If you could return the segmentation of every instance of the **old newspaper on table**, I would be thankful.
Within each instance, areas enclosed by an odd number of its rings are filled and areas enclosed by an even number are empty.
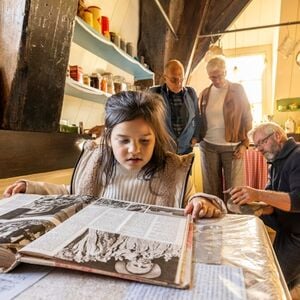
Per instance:
[[[185,288],[189,287],[191,280],[192,246],[192,228],[189,217],[183,216],[183,210],[108,199],[100,199],[86,207],[75,215],[41,237],[20,250],[20,261],[30,263],[48,265],[85,271],[155,284],[172,286],[180,288]]]
[[[13,269],[19,263],[16,259],[16,255],[19,250],[26,245],[49,231],[76,213],[88,204],[97,199],[96,198],[85,196],[63,195],[65,196],[50,196],[30,195],[20,194],[0,201],[0,272],[7,272]]]

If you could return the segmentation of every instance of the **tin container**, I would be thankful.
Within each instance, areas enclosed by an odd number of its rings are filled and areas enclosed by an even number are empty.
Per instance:
[[[81,67],[77,65],[73,65],[75,66],[70,66],[70,77],[74,80],[79,81],[77,82],[83,83],[83,72],[82,67]]]
[[[120,40],[120,48],[124,51],[126,52],[126,40],[122,38]]]
[[[133,44],[130,42],[129,41],[126,45],[126,50],[127,54],[130,54],[128,55],[133,56]]]
[[[113,43],[118,47],[120,47],[120,36],[114,32],[110,32],[110,39],[112,43]]]
[[[109,35],[109,18],[106,16],[102,16],[101,19],[101,26],[102,34],[105,36]]]
[[[83,15],[83,19],[89,26],[93,27],[93,16],[92,12],[86,9],[85,11],[84,9]]]
[[[101,34],[101,11],[100,7],[94,6],[89,6],[88,9],[93,15],[93,27],[97,32]]]

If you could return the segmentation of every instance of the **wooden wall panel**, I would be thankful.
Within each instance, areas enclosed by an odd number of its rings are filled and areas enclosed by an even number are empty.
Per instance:
[[[51,171],[60,169],[73,168],[79,156],[81,151],[77,143],[81,140],[77,134],[57,133],[48,133],[26,132],[7,130],[0,130],[0,178],[5,178],[29,174]]]

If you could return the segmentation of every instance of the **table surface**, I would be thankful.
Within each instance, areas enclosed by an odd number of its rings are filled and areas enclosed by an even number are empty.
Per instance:
[[[241,268],[244,276],[247,299],[291,299],[273,251],[272,246],[263,224],[257,217],[244,215],[234,215],[230,214],[218,219],[205,219],[198,221],[195,225],[194,245],[195,249],[194,254],[194,267],[200,262],[225,265]],[[128,291],[133,283],[129,281],[76,271],[71,270],[57,269],[53,268],[47,275],[17,296],[15,299],[21,300],[28,299],[128,299],[136,299],[128,297]],[[146,285],[149,291],[153,290],[164,292],[166,288]],[[174,299],[169,293],[160,299]],[[20,267],[24,266],[29,270],[33,269],[37,266],[21,265]],[[231,299],[222,297],[218,299]],[[187,293],[190,291],[184,291],[181,293]],[[152,299],[150,298],[144,297],[142,299]],[[186,296],[185,299],[193,299]],[[145,285],[136,283],[144,287]],[[26,272],[22,275],[26,276]]]

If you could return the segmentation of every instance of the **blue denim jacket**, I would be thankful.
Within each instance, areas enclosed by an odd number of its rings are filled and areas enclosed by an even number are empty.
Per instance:
[[[195,91],[192,87],[187,87],[183,88],[183,92],[184,102],[186,106],[188,113],[188,120],[186,125],[184,129],[178,138],[176,136],[172,126],[171,119],[171,108],[168,97],[168,92],[165,84],[162,86],[155,86],[150,88],[150,92],[157,93],[161,95],[164,101],[166,108],[166,121],[167,129],[177,145],[177,154],[186,154],[192,152],[191,141],[193,137],[199,140],[200,129],[199,127],[200,123],[199,118],[198,99]]]

